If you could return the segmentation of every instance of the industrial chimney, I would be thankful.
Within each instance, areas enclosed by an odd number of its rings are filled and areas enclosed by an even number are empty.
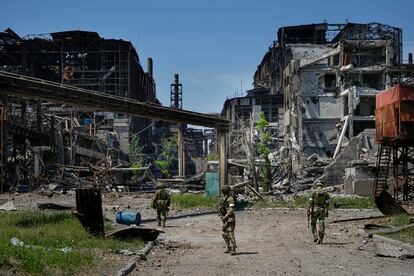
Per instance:
[[[151,57],[148,57],[147,62],[147,73],[151,80],[152,78],[153,80],[153,61]]]

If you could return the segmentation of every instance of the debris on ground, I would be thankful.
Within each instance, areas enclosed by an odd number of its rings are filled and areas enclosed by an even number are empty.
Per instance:
[[[72,248],[70,247],[59,248],[57,249],[52,249],[39,246],[31,245],[27,245],[22,241],[16,237],[12,237],[10,240],[10,243],[14,246],[18,247],[22,247],[34,249],[42,249],[50,251],[55,250],[55,251],[59,251],[64,253],[68,253],[72,252]]]
[[[383,257],[388,257],[404,259],[410,259],[414,258],[414,254],[409,252],[403,248],[401,247],[382,242],[374,242],[374,251],[376,255],[376,256]]]
[[[12,201],[9,201],[1,205],[0,206],[0,210],[7,211],[16,211],[18,210],[14,205]]]

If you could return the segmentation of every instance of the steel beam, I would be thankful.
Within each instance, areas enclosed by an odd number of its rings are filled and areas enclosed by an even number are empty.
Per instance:
[[[0,93],[7,95],[14,95],[22,97],[43,100],[75,106],[96,111],[106,111],[146,118],[177,123],[185,123],[195,125],[215,128],[224,131],[228,131],[230,121],[224,118],[195,112],[165,107],[150,103],[144,103],[133,99],[115,96],[76,87],[70,86],[35,78],[24,76],[3,71],[0,71]]]

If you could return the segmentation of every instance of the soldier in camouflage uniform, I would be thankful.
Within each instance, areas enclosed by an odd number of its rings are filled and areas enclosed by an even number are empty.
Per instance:
[[[223,196],[220,205],[220,211],[219,215],[223,223],[222,231],[222,235],[227,247],[225,253],[229,253],[232,255],[236,255],[236,242],[234,232],[236,223],[235,216],[235,203],[234,199],[230,194],[230,186],[225,186],[221,189]]]
[[[164,227],[165,227],[166,217],[169,210],[170,202],[170,197],[168,193],[165,189],[165,185],[161,183],[156,186],[156,191],[153,199],[152,206],[153,208],[157,210],[157,217],[158,225]]]
[[[325,217],[328,217],[329,199],[329,194],[323,190],[323,184],[321,181],[317,181],[316,185],[317,185],[316,189],[312,193],[309,204],[308,214],[311,218],[311,225],[312,233],[314,237],[314,242],[317,242],[318,244],[322,243],[324,237],[325,223]],[[318,230],[316,225],[318,221]]]

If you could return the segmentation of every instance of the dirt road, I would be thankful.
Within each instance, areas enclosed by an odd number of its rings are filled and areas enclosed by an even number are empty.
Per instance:
[[[363,216],[380,215],[376,210],[338,210],[329,214],[325,243],[320,245],[313,243],[311,235],[307,227],[305,210],[258,210],[237,212],[236,236],[238,244],[238,255],[234,256],[223,254],[224,244],[221,238],[221,226],[219,218],[213,215],[186,218],[168,221],[168,226],[161,238],[161,244],[154,249],[147,261],[140,263],[131,275],[414,275],[414,261],[375,257],[373,249],[373,242],[367,238],[362,228],[364,222],[359,222],[334,224],[328,222],[335,219]],[[148,225],[156,226],[150,222]]]
[[[305,210],[255,210],[237,212],[236,238],[238,243],[238,255],[232,256],[223,253],[224,245],[221,236],[221,222],[217,215],[207,215],[169,220],[163,234],[160,237],[161,242],[150,254],[147,261],[140,262],[131,275],[282,275],[414,275],[414,260],[404,260],[376,257],[373,248],[373,241],[367,238],[363,228],[365,221],[334,224],[328,222],[338,219],[381,215],[377,210],[339,210],[331,211],[327,223],[325,244],[320,245],[313,243],[311,235],[307,227]],[[155,212],[149,207],[151,195],[130,195],[116,196],[109,194],[103,196],[103,208],[106,217],[114,220],[116,211],[131,208],[140,211],[144,219],[148,220],[155,217]],[[12,200],[18,209],[37,209],[37,203],[52,202],[74,205],[74,196],[55,195],[52,199],[34,194],[23,194],[14,196],[6,195],[0,196],[2,200]],[[184,216],[189,213],[194,213],[196,210],[185,210],[173,209],[170,213],[175,216]],[[115,272],[128,263],[126,261],[122,264],[113,264]],[[155,221],[142,226],[156,227]]]

